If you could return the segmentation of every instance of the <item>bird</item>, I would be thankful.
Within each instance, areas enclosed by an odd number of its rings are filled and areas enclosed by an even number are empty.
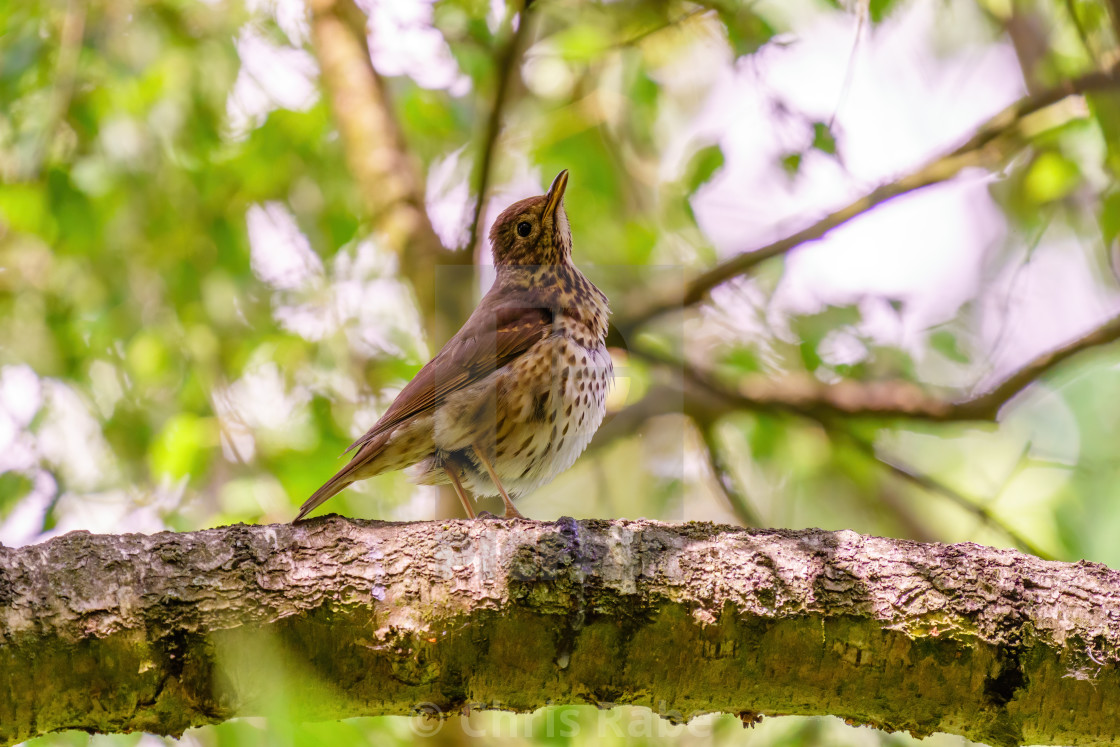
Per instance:
[[[469,497],[501,495],[505,518],[523,518],[512,501],[547,483],[571,466],[584,450],[604,418],[606,397],[613,380],[613,364],[605,343],[610,312],[608,298],[573,264],[571,229],[562,203],[570,174],[563,169],[545,194],[516,201],[499,215],[489,233],[496,279],[462,327],[400,392],[378,421],[346,450],[355,452],[349,462],[305,501],[294,521],[298,521],[353,482],[407,467],[414,482],[427,485],[452,484],[469,518],[478,516]]]

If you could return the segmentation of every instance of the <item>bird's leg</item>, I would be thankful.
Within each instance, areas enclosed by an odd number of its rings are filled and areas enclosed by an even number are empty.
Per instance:
[[[471,504],[470,498],[466,493],[461,483],[458,466],[452,463],[444,463],[444,469],[450,480],[463,506],[465,511],[470,519],[476,518],[476,514]]]
[[[474,444],[473,449],[499,491],[504,503],[505,509],[504,518],[524,518],[516,509],[499,479],[490,462],[486,457],[483,450],[478,444]]]

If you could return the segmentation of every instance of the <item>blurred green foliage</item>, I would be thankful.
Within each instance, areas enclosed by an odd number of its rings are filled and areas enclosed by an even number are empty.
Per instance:
[[[372,421],[441,341],[421,337],[426,310],[412,308],[409,286],[365,217],[319,77],[300,4],[175,0],[26,0],[0,4],[0,527],[7,541],[33,541],[41,532],[86,527],[102,531],[189,529],[238,521],[280,521],[339,466],[338,454]],[[567,198],[578,262],[604,287],[620,315],[662,282],[682,282],[725,256],[698,214],[706,194],[760,160],[726,147],[742,111],[720,120],[706,109],[729,78],[762,70],[761,59],[824,24],[844,24],[856,51],[914,7],[902,2],[581,2],[536,0],[530,43],[506,111],[492,186],[496,201],[517,199],[564,167],[574,174]],[[974,427],[860,420],[841,425],[875,447],[870,454],[812,421],[782,412],[734,412],[709,423],[749,502],[770,525],[850,528],[887,535],[1008,544],[1008,535],[944,496],[915,488],[874,458],[905,461],[983,506],[1002,523],[1058,557],[1120,563],[1115,368],[1120,354],[1112,347],[1072,362],[1004,410],[998,423]],[[1004,346],[1008,307],[1019,295],[1013,279],[1045,252],[1049,262],[1087,268],[1088,283],[1070,293],[1116,299],[1111,263],[1120,229],[1115,93],[1089,96],[1085,109],[1022,128],[1021,145],[988,189],[1005,218],[1003,234],[959,280],[967,295],[931,326],[908,328],[911,304],[893,297],[829,298],[809,308],[778,304],[788,265],[779,257],[717,292],[702,308],[659,321],[627,343],[664,355],[687,355],[731,386],[748,375],[805,376],[824,382],[906,380],[958,398],[995,368],[1042,351]],[[502,14],[471,0],[420,3],[413,26],[436,34],[451,69],[446,86],[428,83],[416,70],[386,79],[403,137],[426,175],[436,224],[452,249],[465,236],[486,123],[501,77]],[[672,413],[643,423],[525,501],[528,516],[639,516],[737,520],[703,460],[695,425]],[[1110,20],[1101,3],[952,3],[934,10],[960,39],[940,42],[946,59],[959,49],[1009,47],[1017,18],[1037,21],[1051,32],[1022,77],[1032,86],[1051,85],[1116,55]],[[795,92],[773,92],[773,121],[792,122],[769,164],[789,188],[844,170],[851,133],[842,126],[846,87],[838,88],[836,111],[797,111]],[[402,718],[300,726],[283,723],[282,710],[267,724],[237,722],[190,735],[204,745],[402,743],[414,735]],[[725,717],[711,722],[711,743],[815,745],[905,742],[829,720],[780,720],[746,733]],[[335,498],[333,509],[352,516],[430,518],[432,497],[393,473]],[[619,408],[653,395],[674,372],[619,351]],[[484,713],[471,718],[508,741],[582,745],[589,738],[542,733],[542,716],[500,728]],[[748,194],[730,208],[735,221],[771,223],[766,194]],[[572,716],[589,734],[601,716],[591,708],[563,708],[550,717]],[[394,23],[385,3],[372,3],[372,24]],[[65,735],[36,744],[86,743]],[[744,238],[734,252],[765,243]]]

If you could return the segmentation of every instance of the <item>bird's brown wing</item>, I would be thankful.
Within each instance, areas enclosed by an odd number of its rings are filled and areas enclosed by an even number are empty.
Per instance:
[[[370,430],[348,447],[347,452],[357,449],[351,461],[305,502],[295,520],[299,520],[316,507],[344,488],[355,479],[354,474],[383,448],[387,434],[411,418],[431,411],[445,400],[449,395],[482,379],[497,369],[508,364],[552,332],[553,316],[551,309],[512,306],[488,307],[484,301],[460,331],[418,373],[402,390],[388,409]]]
[[[348,452],[399,426],[411,417],[428,412],[443,402],[447,396],[480,380],[497,369],[509,363],[551,332],[553,315],[549,309],[534,308],[500,307],[485,315],[475,314],[432,360],[428,362],[404,388],[375,425],[348,448]]]

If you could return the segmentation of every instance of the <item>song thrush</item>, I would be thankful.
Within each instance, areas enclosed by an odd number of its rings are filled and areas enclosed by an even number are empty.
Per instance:
[[[511,500],[548,482],[573,464],[601,423],[614,370],[605,345],[609,311],[607,297],[572,264],[570,227],[562,204],[569,172],[561,171],[546,194],[515,202],[500,215],[489,233],[497,278],[465,324],[404,388],[375,425],[346,451],[357,450],[350,462],[302,505],[296,521],[356,480],[415,465],[414,479],[421,484],[453,484],[468,516],[476,516],[467,489],[477,495],[502,495],[506,517],[520,517]]]

